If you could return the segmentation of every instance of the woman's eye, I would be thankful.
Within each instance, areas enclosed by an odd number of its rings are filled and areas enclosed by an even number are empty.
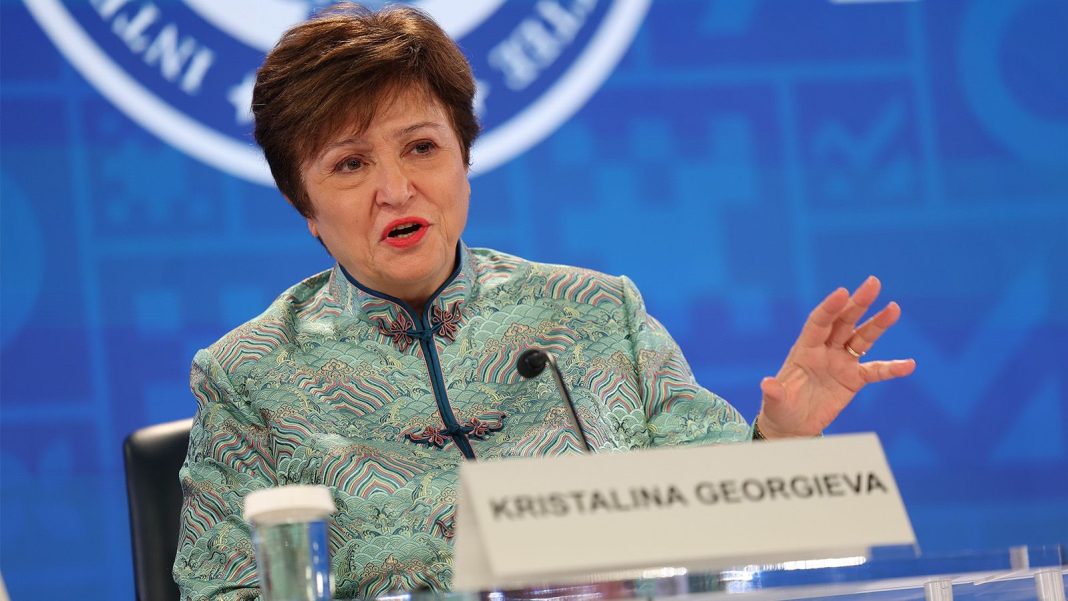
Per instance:
[[[433,151],[435,147],[434,143],[429,141],[424,141],[416,143],[412,148],[412,151],[416,154],[423,155],[428,154]]]
[[[336,168],[339,171],[355,171],[360,169],[364,164],[362,160],[358,158],[351,157],[345,159],[338,164]]]

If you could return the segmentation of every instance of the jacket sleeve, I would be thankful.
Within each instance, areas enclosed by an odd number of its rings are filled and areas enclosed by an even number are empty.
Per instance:
[[[187,458],[179,473],[184,497],[180,521],[178,550],[173,573],[184,601],[218,600],[231,601],[259,599],[259,593],[250,528],[242,518],[243,498],[251,491],[276,484],[273,458],[267,448],[267,437],[263,419],[234,385],[215,357],[209,351],[199,351],[195,357],[191,370],[190,387],[199,404],[191,431]]]
[[[658,446],[689,444],[709,444],[751,440],[750,426],[737,410],[724,399],[697,384],[691,369],[677,344],[663,326],[654,318],[647,314],[644,303],[635,285],[627,278],[623,276],[624,299],[633,356],[643,407],[645,411],[651,445]]]

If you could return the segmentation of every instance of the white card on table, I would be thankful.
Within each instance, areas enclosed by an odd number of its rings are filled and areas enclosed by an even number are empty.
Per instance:
[[[595,575],[661,567],[708,569],[806,559],[868,555],[871,546],[915,544],[915,536],[877,435],[870,433],[725,445],[663,448],[631,452],[465,463],[461,468],[461,489],[457,503],[454,590],[473,590],[587,580]]]

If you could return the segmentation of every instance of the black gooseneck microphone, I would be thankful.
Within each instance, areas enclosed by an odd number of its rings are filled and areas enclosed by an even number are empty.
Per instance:
[[[585,452],[589,453],[593,450],[579,421],[575,407],[568,389],[562,378],[562,374],[553,355],[545,350],[532,348],[523,352],[517,360],[516,369],[521,376],[526,379],[534,378],[544,371],[546,364],[550,365],[558,391],[565,400],[568,408],[572,427],[578,434],[584,446]]]

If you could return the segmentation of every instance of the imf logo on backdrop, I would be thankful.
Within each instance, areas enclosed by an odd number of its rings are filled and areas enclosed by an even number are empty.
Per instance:
[[[256,67],[285,30],[333,2],[317,0],[25,0],[28,9],[62,53],[102,94],[139,124],[186,153],[231,174],[271,186],[271,176],[251,135],[250,103]],[[458,42],[471,61],[478,84],[476,108],[485,131],[473,149],[473,171],[485,173],[542,140],[583,105],[614,68],[632,40],[648,8],[649,0],[545,0],[514,2],[499,0],[421,0],[409,3],[426,11]],[[364,3],[374,8],[387,3],[380,0]]]

